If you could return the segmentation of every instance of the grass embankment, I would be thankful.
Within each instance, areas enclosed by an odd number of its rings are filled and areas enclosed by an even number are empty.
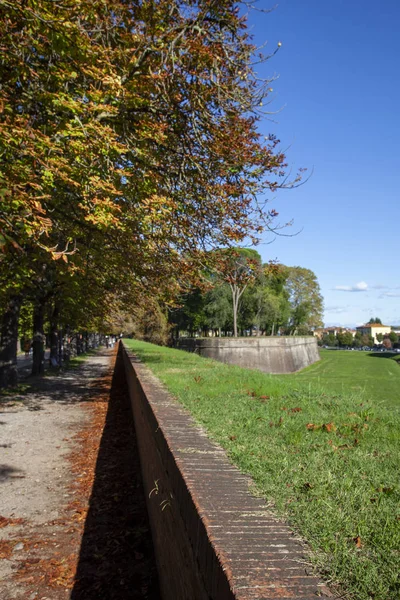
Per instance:
[[[374,402],[381,403],[398,411],[400,410],[400,361],[400,355],[391,353],[374,353],[355,351],[325,350],[323,348],[320,352],[322,360],[298,373],[290,376],[312,385],[319,384],[325,388],[329,386],[330,391],[345,393],[361,392]]]
[[[315,563],[328,579],[341,583],[351,597],[361,600],[398,600],[400,596],[400,534],[399,441],[400,367],[394,362],[356,352],[324,352],[322,361],[299,374],[288,376],[274,376],[223,364],[181,351],[163,348],[134,340],[125,341],[165,384],[178,399],[226,450],[234,463],[253,477],[258,492],[306,538],[313,550]]]

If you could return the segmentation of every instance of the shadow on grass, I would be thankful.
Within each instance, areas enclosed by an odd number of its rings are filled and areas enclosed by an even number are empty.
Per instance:
[[[114,373],[107,416],[97,460],[95,477],[88,514],[86,519],[75,583],[70,600],[134,600],[138,599],[159,600],[160,598],[155,562],[141,478],[139,460],[128,393],[122,364],[117,360]]]
[[[367,356],[376,358],[395,359],[395,361],[400,360],[400,357],[398,353],[390,352],[391,351],[387,352],[372,352],[367,354]]]

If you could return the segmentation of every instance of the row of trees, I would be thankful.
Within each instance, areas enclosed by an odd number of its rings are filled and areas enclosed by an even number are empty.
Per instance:
[[[0,0],[0,65],[2,85],[0,91],[0,155],[2,166],[0,177],[0,387],[16,380],[16,347],[20,320],[33,336],[34,372],[42,372],[44,334],[47,327],[53,351],[66,331],[107,331],[110,315],[146,303],[149,296],[168,304],[184,289],[202,282],[204,272],[216,257],[210,250],[250,240],[254,243],[263,231],[274,229],[277,213],[258,198],[287,184],[285,158],[273,136],[266,139],[256,129],[270,91],[270,82],[259,80],[252,64],[260,61],[237,4],[229,0],[161,0],[157,2],[114,0],[63,0],[57,3],[44,0]]]
[[[335,335],[332,333],[324,335],[320,341],[319,339],[319,344],[333,347],[337,346],[339,347],[358,348],[366,346],[371,347],[375,346],[376,343],[374,337],[369,335],[358,332],[354,336],[349,332],[342,332]],[[378,343],[389,349],[396,345],[399,341],[399,337],[393,330],[389,334],[385,335],[381,333],[377,334],[376,336]]]
[[[272,263],[263,265],[259,254],[254,250],[240,249],[219,254],[218,268],[208,275],[210,286],[209,290],[196,289],[182,297],[182,307],[170,312],[169,319],[175,330],[177,336],[181,331],[192,335],[202,333],[208,335],[210,329],[216,335],[230,335],[237,336],[239,331],[242,335],[248,333],[258,335],[273,335],[280,333],[288,335],[307,334],[322,323],[323,301],[315,274],[311,270],[300,267],[290,267]]]

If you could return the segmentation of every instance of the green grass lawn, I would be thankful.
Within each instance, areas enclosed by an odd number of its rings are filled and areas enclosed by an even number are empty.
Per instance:
[[[400,368],[394,360],[372,357],[360,352],[323,351],[321,362],[295,375],[275,376],[223,364],[181,351],[156,346],[133,340],[125,341],[166,385],[171,392],[227,451],[232,461],[252,476],[257,492],[308,541],[313,552],[313,562],[328,580],[343,586],[347,593],[346,597],[361,600],[400,600],[400,495],[399,476],[400,454],[399,442]]]
[[[389,353],[374,353],[355,351],[325,350],[323,348],[320,352],[322,360],[296,374],[288,377],[306,382],[313,387],[322,386],[336,392],[361,392],[374,402],[383,404],[396,410],[400,410],[400,364],[396,360],[400,356]]]

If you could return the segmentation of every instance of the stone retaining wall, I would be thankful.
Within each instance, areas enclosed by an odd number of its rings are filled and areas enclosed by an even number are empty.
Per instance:
[[[197,353],[204,357],[213,359],[226,363],[233,364],[243,367],[257,369],[267,373],[284,374],[298,371],[320,360],[316,337],[259,337],[237,338],[182,338],[176,341],[176,347],[185,350]]]
[[[222,449],[208,439],[204,431],[195,424],[192,418],[165,390],[157,379],[120,343],[118,360],[123,361],[129,388],[137,435],[144,483],[163,600],[293,600],[313,600],[330,596],[324,585],[311,574],[306,562],[304,545],[296,539],[289,527],[271,514],[263,501],[252,496],[249,492],[251,480],[231,465]]]

